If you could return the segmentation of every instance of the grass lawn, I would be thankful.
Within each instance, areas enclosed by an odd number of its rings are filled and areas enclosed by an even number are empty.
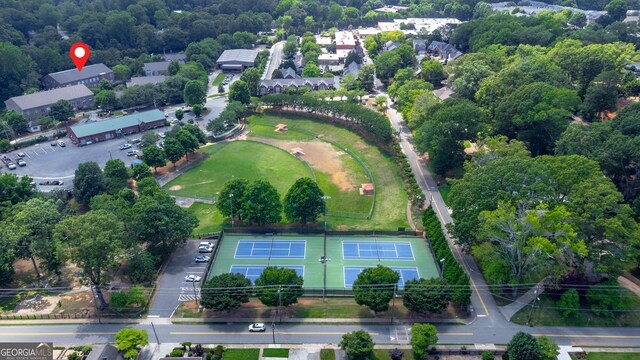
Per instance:
[[[289,354],[289,349],[265,348],[262,355],[264,357],[288,358]]]
[[[335,355],[335,350],[333,349],[321,349],[320,356],[320,360],[335,360],[336,356]]]
[[[588,353],[587,360],[631,360],[640,359],[640,353],[618,353],[596,352]]]
[[[222,360],[259,360],[260,349],[229,349],[224,351]]]
[[[216,86],[218,86],[222,83],[226,76],[223,72],[222,72],[218,74],[214,80],[213,79],[212,86],[218,87]]]
[[[340,209],[331,214],[333,198],[329,202],[329,219],[331,228],[366,229],[377,229],[394,230],[398,227],[408,227],[406,211],[406,206],[408,197],[401,178],[391,156],[382,152],[374,145],[368,143],[354,132],[327,123],[296,117],[289,117],[265,115],[254,115],[249,118],[250,137],[296,141],[311,141],[318,138],[349,149],[365,163],[373,175],[376,188],[375,210],[371,219],[359,218],[352,216],[342,216]],[[345,160],[345,167],[350,171],[363,171],[357,169],[358,165],[355,160]],[[274,132],[274,126],[279,123],[285,123],[288,127],[288,131],[281,133]],[[319,183],[321,187],[329,181],[317,174]]]
[[[248,180],[267,179],[279,192],[282,197],[298,178],[312,176],[303,163],[287,152],[276,147],[249,141],[234,141],[229,143],[210,146],[201,149],[210,156],[192,169],[179,176],[163,187],[172,195],[192,197],[198,197],[198,194],[206,194],[215,198],[228,180],[235,178],[244,178]]]
[[[373,359],[378,360],[391,360],[391,358],[389,354],[390,349],[374,349],[374,355]],[[404,357],[403,355],[403,360],[414,360],[414,358],[412,350],[408,349],[403,349]]]
[[[533,310],[531,318],[534,325],[551,326],[585,326],[618,327],[635,327],[640,326],[640,312],[636,311],[623,312],[625,311],[614,312],[614,316],[609,318],[599,316],[592,312],[589,304],[581,303],[581,310],[576,314],[567,319],[562,316],[561,312],[553,308],[557,306],[551,296],[547,294],[543,294]],[[627,309],[635,310],[640,308],[640,299],[632,293],[624,288],[620,288],[627,304]],[[529,304],[512,317],[511,321],[515,323],[523,325],[527,323],[528,317],[531,308]],[[582,298],[580,302],[585,302]]]
[[[214,204],[199,203],[195,202],[187,209],[199,219],[199,226],[193,230],[193,235],[196,235],[220,231],[224,220],[224,216],[219,211]]]

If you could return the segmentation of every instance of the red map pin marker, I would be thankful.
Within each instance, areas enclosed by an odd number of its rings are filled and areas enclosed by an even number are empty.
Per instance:
[[[86,44],[81,42],[77,42],[72,45],[70,49],[70,56],[77,69],[81,71],[88,59],[90,54],[90,47]]]

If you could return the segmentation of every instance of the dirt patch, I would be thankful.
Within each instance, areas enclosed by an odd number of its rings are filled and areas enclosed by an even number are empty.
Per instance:
[[[42,315],[51,314],[56,307],[61,298],[60,296],[48,296],[36,301],[34,298],[30,299],[26,299],[20,302],[13,311],[14,314],[19,315]]]
[[[177,191],[182,189],[182,186],[180,185],[174,185],[169,188],[170,191]]]
[[[338,187],[340,191],[346,192],[354,189],[359,186],[356,182],[344,167],[340,157],[345,155],[343,151],[338,151],[330,144],[322,141],[302,142],[287,141],[271,139],[256,138],[255,140],[276,146],[291,153],[293,149],[300,149],[303,153],[297,153],[297,157],[308,162],[313,167],[331,176],[331,182]]]

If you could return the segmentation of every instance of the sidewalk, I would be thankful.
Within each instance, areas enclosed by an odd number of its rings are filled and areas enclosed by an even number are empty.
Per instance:
[[[523,308],[528,305],[532,303],[535,298],[544,292],[543,278],[543,281],[542,281],[532,288],[527,292],[511,303],[507,305],[499,307],[500,311],[506,319],[506,320],[510,321],[511,317]]]

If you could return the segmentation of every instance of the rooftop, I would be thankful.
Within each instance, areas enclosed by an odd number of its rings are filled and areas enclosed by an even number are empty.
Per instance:
[[[144,71],[167,71],[171,61],[162,61],[160,62],[154,62],[144,63],[143,67]]]
[[[166,76],[164,75],[159,75],[157,76],[152,76],[132,77],[126,84],[127,88],[128,87],[139,85],[153,84],[153,85],[164,82],[166,80]]]
[[[94,77],[106,73],[110,73],[113,71],[108,67],[101,63],[96,64],[83,67],[81,71],[79,71],[75,68],[73,69],[47,74],[53,79],[60,84],[65,84],[86,79]]]
[[[235,61],[244,62],[255,62],[259,52],[259,50],[253,49],[232,49],[230,50],[225,50],[220,56],[217,61],[217,63],[224,62],[237,62]]]
[[[336,46],[345,45],[355,46],[355,40],[352,32],[350,31],[339,31],[335,33]]]
[[[10,98],[23,110],[36,108],[51,105],[60,100],[72,100],[93,95],[93,92],[81,83],[80,85],[76,85],[38,92],[31,94],[14,97]]]
[[[70,127],[75,135],[79,138],[124,128],[144,123],[156,121],[165,118],[164,113],[157,109],[148,111],[138,112],[124,116],[111,118],[106,120],[78,125],[72,126]]]

